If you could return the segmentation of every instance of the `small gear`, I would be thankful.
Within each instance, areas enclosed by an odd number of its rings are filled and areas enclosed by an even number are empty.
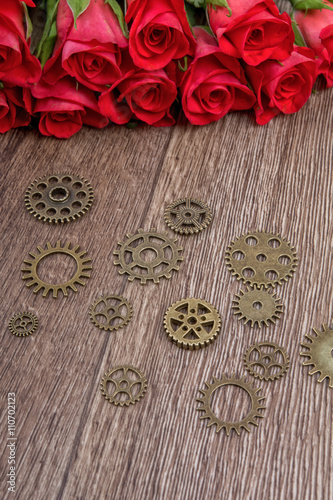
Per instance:
[[[25,196],[25,204],[29,212],[40,220],[51,223],[62,223],[72,221],[78,218],[90,209],[94,198],[93,190],[89,182],[82,177],[77,176],[70,173],[62,173],[58,174],[53,174],[41,177],[33,182],[27,189]]]
[[[216,423],[216,433],[220,432],[221,428],[225,428],[228,437],[233,428],[239,436],[240,434],[240,429],[243,428],[250,432],[249,423],[258,426],[258,424],[254,418],[263,418],[263,415],[258,411],[267,408],[259,403],[265,399],[264,397],[260,397],[256,394],[261,390],[260,388],[254,389],[251,384],[245,383],[245,378],[237,379],[233,374],[230,379],[223,373],[221,379],[213,378],[213,384],[205,383],[208,389],[204,390],[198,389],[203,395],[203,397],[196,400],[204,406],[202,406],[197,408],[198,411],[203,411],[206,413],[198,418],[203,419],[209,419],[210,421],[207,425],[208,428]],[[211,399],[214,392],[222,386],[228,386],[232,385],[245,390],[251,399],[251,409],[247,416],[241,420],[236,422],[229,422],[219,419],[213,412],[211,406]]]
[[[127,239],[123,242],[119,242],[120,250],[114,251],[114,254],[118,257],[114,264],[122,266],[118,273],[123,274],[125,273],[129,275],[128,279],[132,281],[136,278],[140,280],[141,284],[145,284],[148,280],[152,280],[158,284],[160,277],[171,278],[171,270],[179,270],[178,262],[184,260],[180,253],[183,248],[176,245],[177,239],[171,239],[167,233],[157,233],[154,228],[147,232],[140,228],[137,234],[133,235],[126,234]],[[150,260],[144,260],[143,256],[146,251],[153,252],[155,257]]]
[[[268,288],[269,286],[282,285],[283,281],[286,281],[291,278],[297,266],[298,257],[295,249],[290,243],[277,234],[256,231],[245,234],[230,243],[226,252],[226,259],[227,267],[237,279],[248,285]]]
[[[133,314],[133,310],[131,305],[124,297],[115,295],[107,295],[100,297],[94,301],[89,310],[90,318],[94,325],[101,329],[111,331],[120,329],[127,325],[130,321]]]
[[[9,325],[9,329],[13,335],[20,337],[28,336],[35,332],[38,326],[38,318],[33,314],[29,312],[25,312],[19,313],[14,314],[10,320]]]
[[[24,260],[24,262],[28,267],[22,268],[23,275],[22,280],[29,280],[26,284],[27,287],[37,285],[33,292],[38,293],[40,289],[44,289],[42,296],[46,297],[51,290],[54,298],[57,298],[59,289],[63,292],[64,296],[68,296],[68,288],[71,288],[75,292],[77,292],[76,283],[85,286],[85,282],[81,278],[90,278],[91,262],[90,258],[85,257],[86,251],[79,252],[79,247],[78,245],[71,249],[71,243],[67,242],[62,248],[60,241],[57,241],[56,246],[52,247],[51,243],[47,242],[47,247],[45,250],[40,246],[37,247],[39,253],[35,254],[29,251],[29,254],[33,260]],[[41,260],[47,256],[58,253],[68,255],[74,259],[77,265],[76,273],[67,282],[58,284],[52,284],[44,282],[38,275],[38,266]]]
[[[112,369],[108,372],[105,375],[102,379],[100,388],[103,395],[109,402],[117,406],[129,406],[130,404],[134,404],[142,398],[147,389],[147,380],[145,375],[137,369],[131,366],[126,365],[122,365]],[[123,401],[118,397],[124,394],[128,397]],[[112,387],[112,391],[108,386],[108,385]]]
[[[239,315],[239,320],[245,319],[245,324],[249,323],[252,328],[257,323],[260,329],[262,323],[268,326],[268,320],[275,325],[275,320],[280,318],[283,306],[280,298],[276,298],[276,293],[271,294],[263,287],[250,289],[246,286],[246,290],[241,289],[239,294],[235,294],[236,299],[233,299],[233,304],[232,309],[235,309],[234,315]]]
[[[212,212],[208,204],[199,200],[191,198],[184,198],[175,201],[168,205],[165,210],[164,217],[166,224],[173,230],[181,234],[193,234],[203,230],[209,225],[212,219]]]
[[[281,377],[286,373],[289,368],[289,357],[286,351],[281,347],[274,343],[263,341],[252,345],[248,348],[244,356],[245,367],[251,375],[262,380],[268,381],[272,381]],[[259,367],[263,369],[265,373],[255,371],[255,367]],[[273,373],[277,368],[278,368],[278,372]],[[283,361],[280,360],[282,356]]]
[[[171,341],[175,343],[180,347],[191,350],[198,349],[206,347],[216,339],[219,333],[221,324],[221,319],[219,314],[213,306],[204,300],[193,298],[187,298],[172,304],[166,312],[164,319],[164,327]]]
[[[322,382],[326,377],[329,379],[329,387],[333,388],[333,359],[332,355],[333,351],[333,329],[331,329],[325,324],[323,324],[323,331],[313,328],[316,336],[309,335],[305,335],[310,342],[302,343],[300,345],[308,350],[306,351],[302,351],[299,355],[311,358],[303,362],[303,366],[313,365],[314,367],[309,372],[310,376],[318,372],[320,373],[318,380],[318,382]]]

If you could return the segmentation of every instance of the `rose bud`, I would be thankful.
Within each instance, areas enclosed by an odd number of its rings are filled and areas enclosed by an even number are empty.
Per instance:
[[[31,107],[31,100],[30,89],[26,88],[6,86],[0,89],[0,133],[4,133],[13,128],[30,125],[31,117],[30,113]]]
[[[134,65],[129,55],[124,60],[122,67],[123,75],[125,75],[107,91],[102,94],[99,99],[99,104],[101,112],[113,122],[119,124],[123,124],[128,123],[130,119],[134,117],[150,125],[159,126],[168,126],[172,125],[176,122],[170,113],[170,108],[177,96],[177,89],[175,83],[169,78],[164,70],[147,71]]]
[[[58,138],[69,138],[81,129],[84,124],[100,129],[104,127],[108,124],[108,120],[100,114],[96,97],[93,91],[79,84],[71,77],[67,77],[62,79],[54,85],[51,86],[42,81],[32,89],[32,93],[36,100],[33,111],[40,114],[39,129],[42,134],[48,136],[54,136]]]
[[[195,40],[192,34],[187,18],[183,0],[128,0],[128,8],[125,19],[128,23],[132,22],[130,29],[129,40],[129,51],[135,65],[148,70],[152,70],[164,68],[172,59],[180,59],[187,55],[193,54],[195,49]]]
[[[295,18],[299,28],[308,46],[312,48],[319,60],[319,74],[323,74],[327,82],[328,87],[333,87],[333,12],[329,10],[309,10],[307,13],[299,11],[295,13]],[[327,5],[333,7],[333,6],[330,2],[323,0]]]
[[[218,40],[220,48],[224,53],[237,58],[242,58],[246,63],[254,66],[268,59],[284,60],[289,56],[293,49],[294,36],[290,16],[286,13],[280,14],[274,0],[227,0],[231,12],[230,16],[228,8],[209,5],[208,10],[209,19],[211,28]]]
[[[245,65],[245,72],[257,97],[257,103],[254,108],[257,123],[263,125],[267,123],[279,113],[289,114],[297,112],[306,103],[310,96],[315,81],[317,76],[318,66],[312,50],[304,47],[295,47],[294,51],[282,64],[276,61],[269,60],[262,63],[256,67]]]
[[[23,4],[18,0],[10,0],[0,2],[0,80],[9,83],[20,86],[28,86],[33,84],[39,80],[41,73],[41,67],[37,58],[30,54],[30,40],[27,36],[25,25],[25,16],[28,16]]]
[[[182,104],[183,110],[190,123],[197,125],[204,125],[218,120],[225,115],[228,111],[250,109],[256,100],[254,94],[247,85],[244,72],[238,60],[222,53],[215,38],[207,33],[203,28],[194,28],[195,35],[197,40],[197,47],[194,59],[188,70],[181,86]]]

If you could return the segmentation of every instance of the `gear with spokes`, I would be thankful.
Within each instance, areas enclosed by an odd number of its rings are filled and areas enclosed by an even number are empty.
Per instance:
[[[117,406],[129,406],[130,404],[134,404],[142,398],[147,389],[147,379],[145,375],[136,368],[128,365],[122,365],[112,369],[105,373],[105,375],[102,379],[100,388],[103,395],[109,402]],[[120,398],[125,394],[125,400]]]
[[[13,315],[9,322],[9,329],[13,335],[20,337],[28,336],[35,332],[38,326],[38,318],[33,314],[29,312],[24,312],[22,313],[17,313]]]
[[[206,382],[207,390],[199,390],[203,396],[196,400],[203,405],[199,407],[198,406],[197,411],[203,411],[206,413],[198,418],[203,419],[210,419],[206,427],[209,427],[215,424],[216,426],[216,433],[220,432],[222,428],[225,428],[228,437],[233,428],[237,434],[240,435],[240,429],[243,428],[249,432],[250,432],[249,423],[258,426],[258,424],[255,419],[258,418],[263,418],[263,415],[258,411],[267,408],[259,403],[266,398],[257,395],[261,388],[254,389],[251,384],[245,383],[245,378],[237,379],[233,374],[230,379],[223,373],[221,379],[213,378],[213,385]],[[211,400],[214,392],[224,386],[235,386],[245,390],[250,397],[251,401],[251,409],[247,416],[240,421],[232,422],[223,421],[215,415],[211,407]]]
[[[212,212],[208,204],[199,200],[191,198],[183,198],[173,202],[166,207],[164,217],[166,224],[173,230],[181,234],[193,234],[203,230],[209,225],[212,219]]]
[[[285,349],[274,343],[263,341],[252,345],[248,348],[244,356],[245,367],[251,375],[262,380],[268,381],[272,381],[281,377],[286,373],[289,368],[289,357]],[[263,370],[264,373],[256,371],[256,367]]]
[[[131,305],[124,297],[116,295],[105,295],[96,299],[89,309],[90,318],[93,324],[99,328],[110,331],[117,330],[127,325],[131,320],[133,313],[133,309]]]
[[[298,258],[294,247],[290,245],[290,242],[277,234],[257,231],[243,234],[230,244],[226,252],[226,259],[227,267],[237,279],[248,285],[268,288],[269,286],[282,285],[282,283],[292,277],[297,265]]]
[[[154,228],[147,232],[140,228],[137,234],[132,235],[128,234],[126,236],[127,240],[118,242],[121,249],[113,252],[118,257],[114,264],[120,265],[119,274],[129,274],[128,280],[139,279],[143,285],[149,280],[153,280],[155,283],[159,283],[159,279],[163,277],[170,279],[172,270],[178,271],[179,267],[178,262],[184,260],[180,253],[183,249],[176,245],[177,239],[171,239],[167,233],[157,233]]]
[[[93,189],[88,181],[82,177],[77,176],[70,173],[61,173],[59,174],[53,174],[42,177],[36,180],[27,188],[25,196],[25,204],[28,211],[35,217],[45,222],[54,223],[62,223],[72,221],[80,217],[91,208],[94,198]]]
[[[331,329],[325,324],[323,324],[323,331],[313,328],[316,336],[309,335],[305,335],[310,342],[301,343],[301,346],[307,349],[306,351],[302,351],[299,355],[310,358],[302,363],[304,366],[313,365],[314,367],[309,372],[310,376],[318,372],[321,373],[317,381],[322,382],[325,378],[329,378],[329,387],[333,388],[333,329]]]
[[[216,339],[219,333],[221,324],[221,318],[214,306],[202,299],[188,298],[176,302],[169,307],[165,314],[164,321],[164,327],[170,340],[180,347],[191,350],[206,347]]]
[[[232,309],[235,309],[234,314],[239,316],[238,320],[245,320],[244,324],[250,323],[251,328],[256,324],[261,328],[262,323],[268,326],[268,322],[275,324],[275,320],[280,318],[283,306],[280,298],[276,298],[276,293],[270,294],[264,287],[256,288],[258,287],[252,288],[246,287],[246,290],[241,289],[239,294],[235,294],[236,299],[233,299],[233,304]]]
[[[40,246],[37,247],[39,253],[28,252],[32,259],[33,260],[23,260],[27,267],[21,269],[23,273],[22,279],[27,280],[26,285],[27,287],[36,286],[33,292],[37,293],[42,289],[44,290],[42,296],[46,297],[51,290],[54,298],[58,298],[58,292],[61,290],[64,296],[68,297],[68,288],[71,288],[75,292],[79,291],[76,287],[77,283],[85,287],[85,283],[82,278],[90,278],[91,262],[90,258],[85,257],[86,251],[79,252],[79,244],[72,249],[69,241],[62,247],[60,241],[57,241],[55,248],[48,241],[46,250]],[[77,268],[73,276],[66,282],[58,284],[51,284],[44,281],[38,276],[38,266],[42,259],[53,254],[64,254],[73,258],[76,262]]]

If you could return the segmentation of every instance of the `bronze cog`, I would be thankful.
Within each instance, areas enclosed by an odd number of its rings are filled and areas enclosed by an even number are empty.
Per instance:
[[[179,347],[191,350],[198,349],[206,347],[216,339],[219,333],[221,324],[221,318],[216,308],[204,300],[193,298],[187,298],[172,304],[166,312],[164,318],[164,327],[169,338],[173,342]]]
[[[35,332],[38,326],[38,318],[33,314],[29,312],[25,312],[19,313],[14,314],[10,320],[9,325],[9,329],[13,335],[20,337],[28,336]]]
[[[191,198],[183,198],[173,202],[166,207],[164,217],[166,224],[174,231],[184,235],[196,233],[208,227],[212,219],[212,212],[208,204],[199,200]]]
[[[32,260],[24,260],[24,262],[28,267],[22,268],[23,275],[22,280],[29,280],[26,284],[27,287],[36,286],[33,292],[37,293],[42,289],[44,290],[42,296],[46,297],[51,290],[54,298],[57,298],[59,290],[61,290],[64,296],[68,296],[68,288],[71,288],[75,292],[77,292],[76,283],[85,286],[86,283],[81,278],[90,278],[91,262],[90,258],[85,257],[86,251],[79,252],[79,247],[78,245],[71,249],[71,243],[67,242],[62,248],[60,241],[57,241],[56,246],[52,247],[51,243],[47,242],[47,247],[45,250],[40,246],[37,247],[39,253],[35,254],[31,252],[28,253],[32,258]],[[59,253],[68,255],[75,260],[77,267],[76,271],[70,280],[64,283],[56,284],[51,284],[43,281],[38,275],[38,265],[42,259],[49,255]]]
[[[131,305],[124,297],[116,295],[105,295],[96,299],[89,309],[90,318],[93,324],[99,328],[110,331],[117,330],[127,325],[131,320],[133,313],[133,309]]]
[[[261,380],[272,381],[281,377],[286,373],[289,368],[290,360],[289,362],[289,357],[285,349],[274,343],[263,341],[252,345],[248,348],[244,356],[245,367],[251,375]],[[263,369],[265,373],[262,373],[255,371],[255,367],[259,367]],[[281,356],[283,359],[283,363],[276,357]],[[279,371],[275,373],[271,372],[278,367]],[[266,352],[268,348],[271,352]],[[254,357],[256,354],[257,358]]]
[[[215,424],[216,426],[216,433],[220,432],[222,428],[225,428],[228,437],[233,428],[237,434],[240,435],[240,429],[243,428],[250,433],[249,423],[258,426],[258,424],[254,418],[263,418],[263,415],[258,411],[267,408],[259,403],[265,399],[264,397],[260,397],[256,394],[261,390],[260,388],[254,389],[251,384],[245,383],[245,378],[237,379],[233,374],[230,379],[223,373],[221,379],[213,378],[213,385],[206,382],[207,390],[199,390],[203,396],[196,400],[204,406],[197,407],[197,411],[203,411],[206,413],[198,418],[203,419],[208,419],[210,420],[207,425],[207,428]],[[211,397],[216,390],[223,386],[227,386],[232,385],[245,390],[251,399],[251,409],[247,416],[241,420],[236,422],[229,422],[219,419],[213,412],[211,406]]]
[[[59,174],[53,174],[42,177],[36,180],[27,188],[25,196],[25,204],[29,212],[35,217],[44,222],[55,223],[62,223],[72,221],[78,218],[90,209],[94,198],[93,190],[89,182],[82,177],[77,176],[70,173],[61,173]]]
[[[117,406],[128,406],[137,402],[141,399],[146,391],[147,385],[147,379],[145,375],[136,368],[128,365],[122,365],[112,369],[105,373],[105,375],[102,379],[100,388],[103,395],[109,402]],[[127,395],[127,399],[123,400],[117,398],[123,394]],[[140,385],[139,390],[133,390],[134,385]],[[113,389],[111,392],[108,388],[108,385],[113,385]],[[120,374],[116,374],[116,372],[120,372]]]
[[[317,381],[321,382],[327,377],[329,381],[329,387],[333,388],[333,359],[332,355],[333,351],[333,329],[331,329],[325,324],[323,324],[323,331],[313,328],[316,335],[317,336],[305,335],[310,342],[302,343],[300,345],[308,350],[302,351],[300,355],[311,359],[303,361],[303,366],[313,365],[314,367],[309,372],[310,376],[318,372],[321,373]]]
[[[251,328],[257,323],[260,329],[262,323],[268,326],[268,322],[275,324],[275,320],[280,318],[283,306],[280,298],[276,298],[276,293],[272,294],[265,290],[264,287],[249,289],[247,286],[246,290],[241,289],[239,294],[235,294],[236,299],[233,299],[233,304],[232,309],[235,309],[234,315],[239,315],[238,320],[245,320],[244,324],[250,323]]]
[[[227,267],[237,279],[248,285],[268,288],[269,286],[282,285],[282,283],[292,277],[297,265],[298,258],[295,249],[290,243],[277,234],[256,231],[245,234],[230,243],[226,252],[226,259]]]
[[[114,264],[122,266],[118,273],[123,274],[125,273],[129,275],[128,280],[139,279],[143,285],[149,280],[153,280],[155,283],[159,283],[159,278],[164,277],[170,279],[172,270],[179,270],[178,262],[184,260],[180,253],[183,249],[176,245],[177,239],[171,239],[167,233],[157,233],[154,228],[147,232],[140,228],[137,234],[133,235],[126,234],[127,239],[118,243],[121,249],[113,252],[118,257]],[[147,251],[152,251],[156,256],[153,260],[147,261],[141,256]]]

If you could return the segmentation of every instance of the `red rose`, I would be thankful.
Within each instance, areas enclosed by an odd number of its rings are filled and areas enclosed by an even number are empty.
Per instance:
[[[53,84],[68,74],[76,78],[79,82],[96,91],[104,91],[107,85],[113,84],[121,75],[119,68],[121,57],[121,48],[127,47],[128,42],[122,32],[117,18],[110,6],[102,0],[91,0],[87,9],[77,18],[77,25],[75,29],[73,14],[66,0],[60,0],[57,15],[57,26],[58,36],[52,57],[44,66],[44,78],[47,83]]]
[[[80,130],[83,124],[92,126],[100,129],[107,125],[108,120],[100,114],[97,101],[94,92],[76,83],[71,77],[67,77],[60,80],[57,84],[50,86],[44,83],[40,83],[31,90],[36,100],[34,108],[34,113],[40,113],[39,131],[44,135],[53,136],[60,138],[68,138]]]
[[[301,31],[308,46],[312,48],[319,59],[319,73],[324,75],[326,79],[328,88],[333,86],[333,11],[326,10],[309,10],[307,13],[303,12],[296,12],[295,17]],[[333,5],[326,1],[326,3],[331,6]]]
[[[315,81],[317,76],[317,64],[312,50],[307,48],[294,46],[296,47],[288,59],[284,60],[282,65],[275,61],[270,60],[262,63],[256,67],[247,65],[245,71],[256,94],[258,103],[255,106],[256,122],[261,125],[264,125],[281,112],[285,114],[289,114],[297,112],[306,102],[310,96]]]
[[[225,115],[228,111],[246,109],[250,109],[256,100],[254,94],[247,85],[243,70],[238,60],[222,53],[215,39],[202,28],[195,28],[195,33],[197,40],[197,47],[194,59],[187,73],[181,86],[182,102],[183,111],[190,122],[196,125],[204,125],[218,120]]]
[[[174,124],[175,122],[170,113],[170,108],[177,96],[177,89],[174,81],[170,80],[164,70],[148,71],[135,67],[129,56],[124,61],[122,68],[124,76],[107,91],[102,94],[99,99],[99,104],[101,112],[113,122],[119,124],[127,123],[133,116],[150,125],[159,126],[169,126]]]
[[[237,58],[243,58],[246,63],[254,66],[268,59],[284,60],[289,56],[293,49],[294,36],[290,18],[287,13],[279,14],[279,10],[273,0],[228,0],[228,4],[232,12],[231,17],[227,8],[215,6],[216,10],[210,5],[208,9],[210,24],[213,31],[216,35],[222,52]]]
[[[195,49],[195,40],[192,34],[187,18],[183,0],[128,0],[128,8],[126,16],[126,20],[129,24],[133,20],[130,30],[129,46],[130,54],[136,66],[141,67],[147,70],[152,70],[164,68],[172,59],[179,59],[188,54],[193,54]]]
[[[27,86],[34,83],[39,80],[41,73],[41,67],[39,61],[35,57],[31,55],[29,47],[29,40],[27,40],[24,25],[25,12],[23,4],[18,0],[9,0],[0,2],[0,80],[9,83],[20,86]]]
[[[14,87],[8,87],[6,86],[0,90],[0,133],[4,133],[13,128],[29,125],[31,118],[30,112],[31,108],[31,97],[30,90],[26,88]]]

